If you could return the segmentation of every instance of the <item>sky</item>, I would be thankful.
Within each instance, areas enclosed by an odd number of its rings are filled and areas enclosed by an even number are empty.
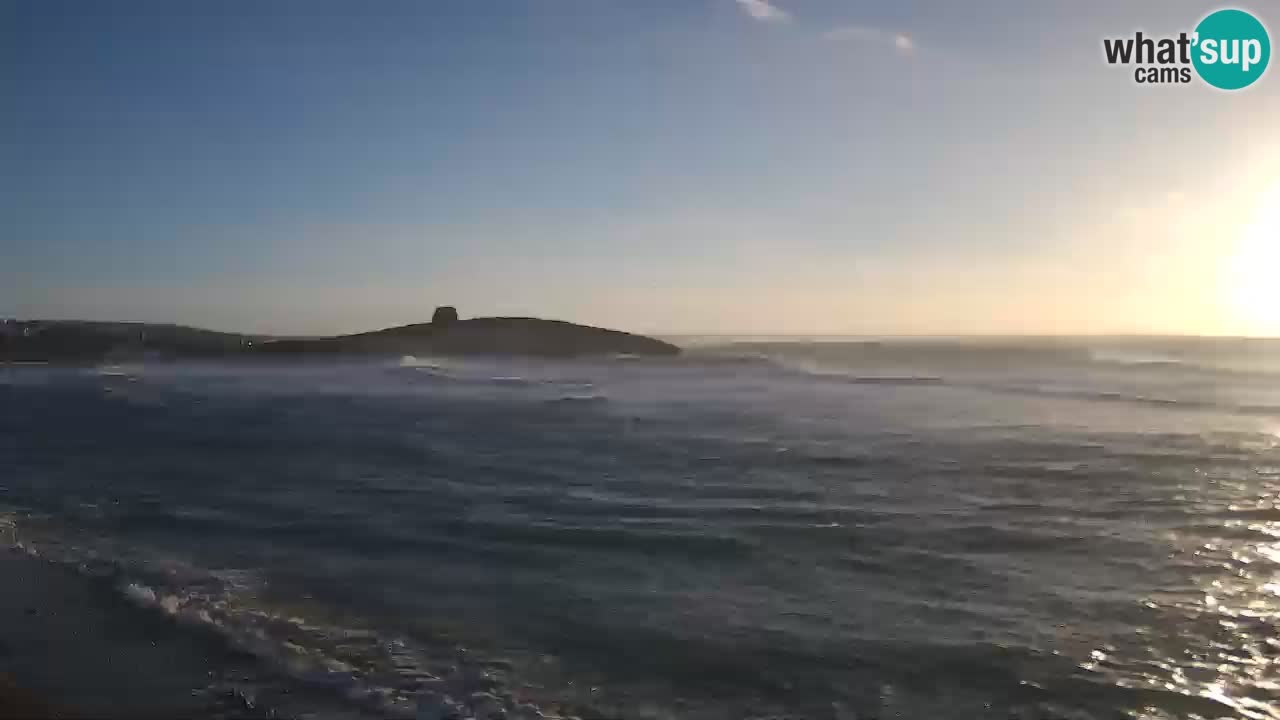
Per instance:
[[[435,0],[102,3],[0,0],[0,316],[172,322],[226,330],[288,334],[339,333],[427,320],[436,305],[455,304],[463,316],[532,315],[658,334],[909,335],[1139,333],[1280,335],[1280,156],[1280,67],[1246,90],[1225,93],[1202,84],[1143,86],[1103,59],[1103,38],[1188,31],[1218,4],[1185,0],[1105,2],[996,0]],[[1280,2],[1254,0],[1247,8],[1280,33]]]

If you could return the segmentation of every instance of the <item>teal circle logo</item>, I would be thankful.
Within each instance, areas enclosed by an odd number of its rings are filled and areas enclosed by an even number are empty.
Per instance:
[[[1195,31],[1193,58],[1194,67],[1203,80],[1214,87],[1225,90],[1238,90],[1253,84],[1264,74],[1270,59],[1270,40],[1266,29],[1260,21],[1248,12],[1235,9],[1224,9],[1212,13],[1201,20]]]

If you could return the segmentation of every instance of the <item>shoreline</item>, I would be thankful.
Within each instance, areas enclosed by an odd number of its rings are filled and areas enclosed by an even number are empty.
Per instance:
[[[214,638],[182,632],[172,620],[134,605],[113,590],[110,579],[89,577],[11,547],[0,550],[0,574],[6,578],[6,592],[0,594],[0,718],[82,718],[158,720],[176,717],[196,718],[210,716],[254,717],[258,714],[245,707],[240,698],[220,696],[212,689],[219,672],[242,664]]]

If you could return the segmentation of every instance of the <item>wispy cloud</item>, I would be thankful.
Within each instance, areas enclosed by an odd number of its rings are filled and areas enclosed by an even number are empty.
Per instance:
[[[824,33],[824,38],[833,42],[862,42],[878,44],[892,48],[901,54],[908,55],[913,54],[918,47],[910,35],[898,32],[893,32],[874,27],[861,25],[846,25],[829,30]]]
[[[790,19],[790,15],[767,0],[736,0],[740,9],[753,19],[764,22],[782,22]]]

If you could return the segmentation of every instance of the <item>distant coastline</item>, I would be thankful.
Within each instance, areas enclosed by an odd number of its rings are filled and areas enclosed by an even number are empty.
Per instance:
[[[288,338],[212,331],[178,325],[64,320],[10,320],[0,323],[0,363],[62,363],[71,364],[149,360],[212,359],[274,359],[385,355],[520,355],[550,357],[606,355],[668,356],[681,352],[676,345],[642,335],[560,321],[525,317],[492,317],[459,319],[454,308],[444,307],[436,310],[431,321],[360,333],[326,337]]]

